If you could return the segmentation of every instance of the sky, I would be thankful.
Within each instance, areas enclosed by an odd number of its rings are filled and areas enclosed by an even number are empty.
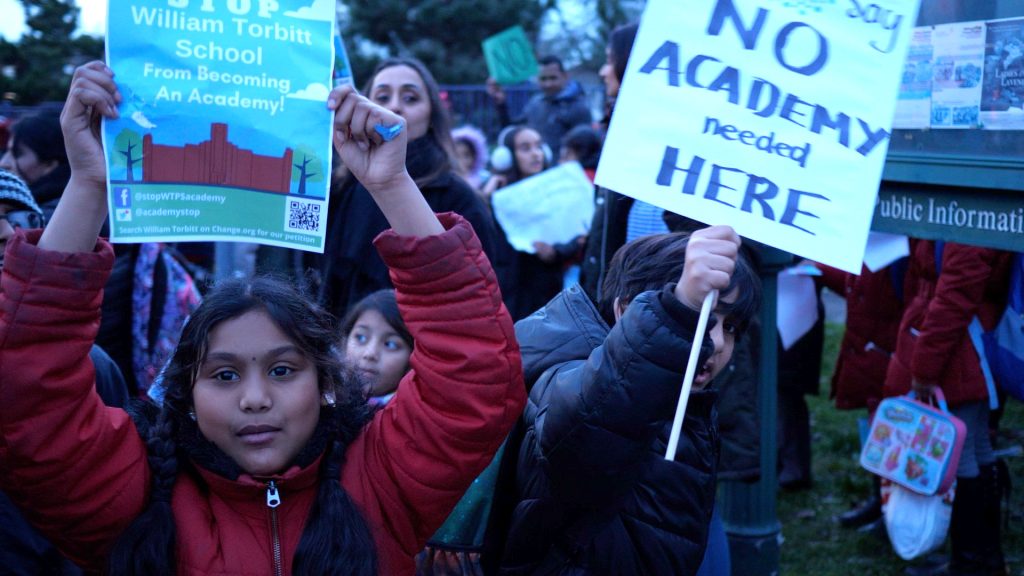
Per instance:
[[[17,41],[25,31],[23,6],[18,0],[0,0],[0,36],[11,42]],[[79,16],[79,32],[94,35],[104,35],[105,31],[106,12],[107,4],[106,0],[76,0],[81,10]]]
[[[106,0],[77,0],[80,10],[78,32],[96,36],[105,35],[106,15],[107,4]],[[23,8],[19,0],[0,0],[0,36],[11,42],[16,42],[25,31]],[[565,17],[571,21],[582,18],[582,7],[574,2],[563,2],[562,7]]]

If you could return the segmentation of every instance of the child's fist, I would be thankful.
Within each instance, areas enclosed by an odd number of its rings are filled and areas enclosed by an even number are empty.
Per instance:
[[[741,241],[736,232],[729,226],[713,226],[693,232],[687,246],[684,269],[675,289],[675,294],[678,300],[692,309],[699,310],[707,294],[716,290],[723,290],[727,288],[734,270]]]

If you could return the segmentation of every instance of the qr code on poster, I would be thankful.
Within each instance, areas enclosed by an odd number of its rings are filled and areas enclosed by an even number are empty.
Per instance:
[[[315,232],[319,230],[321,222],[321,203],[307,202],[299,200],[289,199],[288,204],[287,224],[286,228],[290,230],[304,232]]]

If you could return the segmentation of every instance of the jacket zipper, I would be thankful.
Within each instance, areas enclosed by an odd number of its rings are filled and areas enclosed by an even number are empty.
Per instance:
[[[276,576],[283,576],[283,564],[277,512],[276,508],[280,505],[281,501],[278,489],[274,481],[271,480],[267,486],[266,502],[270,512],[272,543],[273,567],[273,574]]]

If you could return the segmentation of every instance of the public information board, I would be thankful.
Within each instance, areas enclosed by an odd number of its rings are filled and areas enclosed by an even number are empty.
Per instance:
[[[1018,251],[1024,249],[1024,178],[1024,65],[1024,2],[923,1],[904,71],[893,134],[873,225],[876,230]]]
[[[890,134],[901,75],[919,0],[888,1],[885,8],[869,2],[774,2],[766,0],[692,0],[684,6],[670,0],[648,1],[617,102],[597,174],[597,184],[710,224],[731,224],[742,236],[859,274]]]
[[[331,113],[326,107],[333,66],[334,2],[319,0],[109,0],[107,59],[123,97],[119,119],[105,121],[103,135],[107,160],[111,239],[116,242],[241,240],[323,252],[331,157]]]

